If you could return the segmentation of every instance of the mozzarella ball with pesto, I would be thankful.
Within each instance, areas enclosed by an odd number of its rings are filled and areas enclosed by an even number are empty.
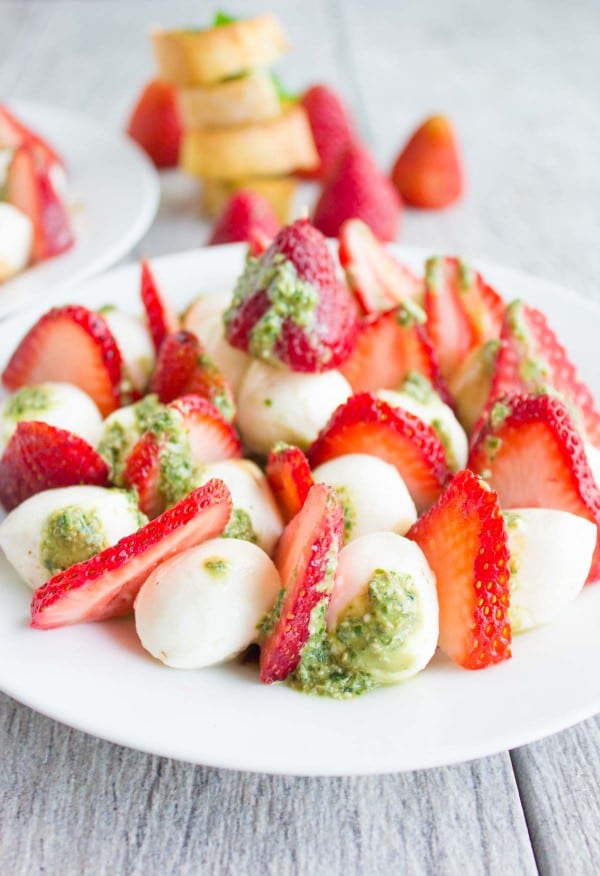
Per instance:
[[[224,662],[235,656],[257,639],[257,625],[276,600],[281,584],[277,569],[266,553],[249,541],[217,537],[181,553],[159,566],[144,583],[135,601],[135,624],[142,646],[159,660],[173,668],[196,669]]]
[[[231,300],[231,292],[220,292],[207,294],[197,299],[188,309],[183,319],[184,328],[193,333],[199,338],[207,353],[215,363],[219,369],[228,379],[237,397],[243,377],[252,359],[248,354],[230,345],[225,337],[225,328],[223,320],[223,313],[229,305]]]
[[[589,572],[598,534],[597,526],[585,518],[563,511],[538,508],[512,509],[504,512],[507,525],[511,574],[509,615],[513,633],[518,633],[549,622],[558,617],[582,590]]]
[[[155,365],[155,350],[148,330],[141,320],[125,312],[113,307],[105,307],[100,312],[116,342],[122,357],[124,376],[125,380],[130,382],[132,388],[142,394],[146,391]]]
[[[383,684],[396,683],[416,674],[428,664],[436,649],[439,631],[438,606],[435,578],[420,548],[413,542],[397,534],[380,532],[366,535],[349,543],[340,552],[335,584],[327,614],[327,625],[333,648],[352,670],[366,673],[374,683]]]
[[[379,458],[365,454],[347,454],[329,461],[315,468],[312,474],[315,482],[325,483],[335,488],[341,499],[344,512],[344,543],[372,532],[394,531],[402,536],[418,518],[415,505],[401,476],[395,467]]]
[[[69,383],[49,382],[23,387],[0,403],[0,453],[2,452],[16,428],[18,422],[35,420],[45,422],[53,426],[70,431],[94,446],[99,438],[102,428],[102,417],[94,401],[83,390]]]
[[[99,453],[109,466],[111,480],[119,486],[123,485],[123,469],[128,455],[142,435],[149,429],[156,418],[164,412],[165,406],[160,403],[156,395],[149,394],[139,402],[118,409],[113,412],[103,421],[97,447]]]
[[[337,370],[331,370],[320,373],[301,373],[269,365],[256,359],[247,370],[240,389],[237,424],[247,446],[256,453],[267,454],[272,445],[280,441],[306,448],[317,436],[337,407],[346,401],[352,394],[350,384]]]
[[[56,574],[76,563],[86,560],[138,529],[148,521],[139,510],[133,495],[124,491],[93,486],[73,486],[44,491],[31,497],[9,513],[0,525],[0,545],[10,563],[25,582],[34,589]]]
[[[11,204],[0,200],[0,282],[7,280],[27,267],[31,257],[33,240],[33,225],[29,217]]]
[[[200,483],[204,484],[213,478],[217,478],[223,481],[229,489],[232,498],[233,508],[230,520],[224,534],[229,537],[245,539],[254,542],[271,556],[282,532],[284,524],[279,510],[265,476],[258,466],[250,460],[231,459],[207,465],[202,470]]]

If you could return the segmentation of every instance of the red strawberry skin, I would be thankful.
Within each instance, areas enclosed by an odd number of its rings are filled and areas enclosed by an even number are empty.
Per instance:
[[[343,513],[340,501],[332,488],[318,483],[311,488],[300,512],[288,525],[282,536],[277,561],[283,587],[286,591],[278,621],[261,647],[260,668],[261,682],[268,683],[282,681],[295,670],[301,658],[302,650],[309,637],[311,611],[323,600],[328,600],[333,586],[335,569],[343,535]]]
[[[45,490],[82,484],[108,486],[108,466],[92,446],[78,436],[67,431],[38,421],[24,421],[19,423],[0,459],[0,501],[8,512],[30,497]]]
[[[269,454],[266,469],[266,473],[272,492],[287,524],[301,509],[314,482],[308,460],[300,448],[284,444],[279,444],[274,447]]]
[[[159,439],[151,432],[146,432],[136,443],[127,458],[123,473],[124,485],[129,489],[136,488],[139,508],[149,519],[153,519],[165,510],[165,500],[160,489],[161,468],[160,463],[161,445]]]
[[[442,116],[435,116],[426,120],[413,134],[395,161],[392,171],[392,179],[402,198],[408,205],[428,209],[439,209],[450,205],[462,196],[464,185],[462,167],[454,131],[448,119]]]
[[[227,524],[232,507],[229,491],[221,481],[213,480],[195,490],[175,506],[136,532],[123,538],[119,542],[86,561],[75,565],[53,577],[34,592],[31,606],[32,626],[41,629],[48,629],[81,622],[101,620],[126,614],[131,611],[135,597],[144,581],[158,565],[178,553],[220,534]]]
[[[327,182],[316,205],[313,219],[315,226],[328,237],[336,237],[345,221],[353,218],[362,220],[380,240],[389,241],[394,239],[399,229],[402,211],[402,203],[394,187],[377,167],[371,155],[364,146],[356,143],[347,148],[340,156]]]
[[[340,155],[355,139],[348,114],[339,96],[326,85],[319,84],[311,87],[305,92],[300,101],[307,114],[320,161],[319,166],[313,170],[300,172],[299,175],[306,178],[324,181],[331,173]]]
[[[469,669],[481,669],[511,657],[511,629],[509,619],[510,582],[508,537],[497,494],[489,489],[485,481],[466,469],[455,476],[437,503],[411,527],[406,536],[419,545],[436,577],[440,615],[439,647],[458,664]]]
[[[158,353],[165,338],[169,333],[176,332],[180,326],[178,317],[170,308],[162,296],[150,267],[147,261],[141,261],[141,275],[140,294],[145,313],[148,326],[156,353]]]
[[[209,245],[223,244],[233,242],[250,241],[258,229],[271,240],[280,229],[280,224],[268,201],[259,194],[251,191],[240,190],[231,196],[221,213],[217,218],[208,241]]]
[[[99,314],[76,304],[52,309],[38,320],[21,341],[9,361],[2,375],[2,382],[9,391],[15,391],[24,386],[51,381],[71,383],[79,387],[93,398],[104,417],[119,406],[122,363],[120,350],[103,317]]]
[[[404,480],[420,514],[436,502],[450,478],[451,474],[447,466],[444,448],[439,438],[431,427],[409,412],[393,407],[369,393],[361,393],[353,396],[336,410],[328,423],[308,450],[307,457],[312,468],[339,456],[354,453],[365,453],[377,456],[395,466]]]
[[[63,167],[63,161],[53,148],[41,137],[23,124],[5,106],[0,104],[0,143],[12,149],[16,149],[23,144],[31,146],[42,163],[48,168],[55,164]]]
[[[159,169],[175,167],[178,162],[182,132],[182,126],[177,101],[176,90],[170,83],[154,80],[145,86],[132,113],[127,128],[127,132],[131,138],[135,140]]]
[[[543,395],[504,395],[494,405],[487,420],[480,427],[471,450],[468,467],[483,475],[497,493],[504,508],[537,507],[567,511],[583,517],[600,526],[600,493],[589,467],[582,439],[571,418],[567,407],[559,398]],[[588,579],[595,580],[600,576],[600,535]]]
[[[182,416],[185,428],[188,432],[193,457],[195,462],[200,464],[241,457],[242,453],[241,442],[232,424],[225,419],[217,408],[205,398],[196,394],[189,394],[176,399],[169,405],[170,409],[176,411]]]

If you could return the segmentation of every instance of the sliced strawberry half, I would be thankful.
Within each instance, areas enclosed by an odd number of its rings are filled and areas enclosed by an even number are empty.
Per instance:
[[[159,288],[148,262],[144,260],[141,264],[141,272],[140,295],[145,312],[147,324],[151,335],[156,352],[158,353],[165,338],[169,334],[177,331],[180,326],[179,318],[166,301]]]
[[[339,235],[339,259],[344,270],[349,287],[357,299],[363,312],[368,314],[391,309],[407,299],[421,299],[423,291],[423,281],[417,277],[406,267],[393,257],[377,239],[367,225],[360,219],[349,219],[342,225]]]
[[[301,449],[295,446],[280,443],[275,445],[269,454],[266,469],[266,474],[271,488],[285,520],[288,523],[301,509],[310,489],[314,483],[309,463]]]
[[[126,460],[123,472],[123,482],[127,489],[136,488],[139,508],[149,519],[153,519],[165,510],[166,502],[161,489],[161,453],[164,448],[163,443],[152,431],[143,434],[133,447]]]
[[[455,662],[468,669],[481,669],[511,657],[511,628],[509,618],[510,582],[508,536],[498,497],[481,478],[466,469],[458,473],[435,505],[411,527],[406,536],[419,545],[436,577],[439,605],[439,647]]]
[[[0,146],[16,149],[23,144],[27,144],[33,148],[38,158],[48,169],[53,165],[63,166],[63,161],[53,148],[38,134],[34,132],[15,117],[4,105],[0,105]]]
[[[318,483],[311,488],[300,512],[288,525],[281,539],[282,548],[278,552],[278,568],[285,593],[278,621],[261,646],[260,677],[264,683],[282,681],[296,669],[301,658],[302,650],[309,638],[311,613],[324,600],[328,601],[333,585],[338,553],[341,547],[343,534],[343,513],[341,504],[333,488]]]
[[[312,469],[329,460],[346,454],[363,453],[377,456],[396,467],[403,479],[420,513],[430,507],[439,497],[451,476],[442,442],[431,427],[409,412],[393,407],[369,393],[362,393],[353,396],[336,410],[307,453]]]
[[[479,273],[457,258],[449,257],[434,257],[427,260],[425,278],[425,306],[428,330],[437,352],[443,376],[448,379],[470,350],[491,339],[499,336],[503,318],[504,306],[502,299],[483,279]]]
[[[454,371],[448,385],[453,407],[459,420],[469,435],[473,432],[488,402],[496,366],[497,359],[501,343],[499,339],[493,339],[471,351]]]
[[[48,489],[85,484],[104,486],[108,485],[108,466],[92,446],[78,436],[68,431],[37,421],[21,421],[18,425],[0,459],[0,501],[8,512],[31,496]]]
[[[220,534],[228,522],[232,507],[229,491],[222,481],[213,480],[195,490],[175,506],[137,531],[88,560],[77,564],[56,575],[35,591],[31,604],[32,626],[41,629],[48,629],[81,622],[101,620],[126,614],[131,611],[135,597],[141,586],[154,569],[172,556]]]
[[[235,414],[235,402],[233,390],[230,383],[207,353],[196,335],[186,330],[181,330],[167,336],[162,344],[154,374],[151,381],[151,391],[157,394],[162,403],[168,403],[181,396],[189,394],[201,395],[210,401],[228,421],[233,421]]]
[[[13,354],[2,375],[2,381],[7,390],[14,391],[24,386],[50,381],[71,383],[79,387],[93,398],[102,414],[106,416],[119,406],[122,360],[119,348],[102,315],[75,305],[54,308],[40,318],[24,337]]]
[[[183,418],[184,427],[188,433],[193,457],[196,463],[210,463],[232,458],[239,458],[242,454],[241,442],[234,428],[207,399],[201,396],[191,394],[176,399],[169,405],[170,409],[178,412]]]
[[[355,347],[349,358],[340,366],[340,370],[346,378],[355,392],[366,392],[381,389],[397,389],[410,371],[417,371],[426,377],[444,401],[449,401],[449,395],[441,375],[436,352],[426,330],[424,313],[418,305],[408,301],[393,310],[369,317],[361,325]]]

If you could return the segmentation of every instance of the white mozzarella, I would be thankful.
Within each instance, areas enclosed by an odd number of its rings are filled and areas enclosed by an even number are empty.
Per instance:
[[[102,417],[94,401],[84,391],[72,384],[50,382],[22,388],[5,400],[0,404],[0,453],[4,449],[20,421],[32,420],[41,421],[76,434],[94,447],[98,440],[102,429]]]
[[[135,389],[142,394],[147,388],[155,363],[155,351],[149,332],[139,319],[129,314],[114,308],[107,308],[102,314],[120,350],[126,374]]]
[[[589,466],[595,481],[600,490],[600,450],[588,442],[584,442],[585,450]]]
[[[230,345],[225,337],[225,330],[223,320],[223,313],[231,301],[231,292],[221,292],[201,297],[190,306],[184,318],[184,327],[196,335],[200,340],[208,354],[231,384],[236,397],[245,373],[252,359],[248,354]]]
[[[329,461],[314,469],[313,476],[314,481],[328,484],[338,490],[344,509],[344,538],[346,542],[372,532],[394,531],[402,536],[418,518],[415,505],[402,478],[395,467],[377,457],[364,454],[348,454]]]
[[[395,533],[379,532],[366,535],[349,543],[340,552],[335,585],[327,613],[327,627],[332,635],[348,615],[361,617],[367,627],[373,620],[373,607],[369,597],[369,585],[377,572],[389,574],[396,583],[391,593],[393,604],[389,607],[399,615],[396,642],[393,629],[386,632],[391,635],[392,644],[386,646],[376,639],[370,646],[353,656],[353,668],[368,672],[375,681],[384,684],[398,682],[414,675],[426,666],[436,650],[439,631],[439,612],[435,578],[420,548],[413,542]]]
[[[98,523],[98,528],[94,530],[94,536],[104,543],[101,548],[114,544],[125,536],[137,530],[146,521],[129,494],[122,491],[93,486],[74,486],[39,492],[11,511],[0,525],[0,545],[10,563],[27,584],[34,589],[50,578],[59,569],[46,567],[44,560],[48,553],[42,549],[47,543],[48,535],[46,528],[50,514],[75,506],[85,512],[92,512]]]
[[[15,274],[21,271],[28,265],[31,255],[33,240],[33,225],[30,218],[11,204],[0,201],[0,282],[6,280]]]
[[[321,373],[301,373],[275,367],[255,360],[247,370],[240,389],[237,424],[248,447],[258,453],[267,453],[274,443],[282,441],[305,448],[315,439],[336,408],[347,400],[352,393],[349,383],[337,370],[331,370]]]
[[[235,539],[216,538],[205,542],[178,555],[159,566],[144,583],[135,601],[135,619],[137,631],[142,644],[153,656],[172,667],[194,669],[224,662],[238,654],[257,638],[257,624],[274,603],[281,587],[280,577],[274,564],[265,552],[252,543]]]
[[[256,537],[256,542],[268,555],[272,554],[283,529],[283,521],[265,475],[255,463],[249,460],[232,459],[210,464],[202,470],[200,483],[204,484],[213,478],[221,479],[229,489],[232,498],[235,522],[235,512],[244,512],[249,517],[253,533]]]
[[[577,597],[584,585],[589,572],[598,534],[596,525],[582,517],[563,511],[535,508],[506,511],[511,562],[511,589],[509,613],[513,634],[553,621]]]

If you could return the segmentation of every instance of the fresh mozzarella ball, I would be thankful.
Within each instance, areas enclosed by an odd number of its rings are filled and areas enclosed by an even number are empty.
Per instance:
[[[349,454],[338,457],[319,466],[312,472],[314,481],[328,484],[336,489],[340,496],[344,511],[344,542],[349,541],[372,532],[394,531],[402,536],[418,518],[414,503],[402,478],[395,467],[377,457],[364,454]]]
[[[99,453],[105,460],[109,466],[111,480],[118,485],[122,485],[122,477],[125,461],[133,447],[142,435],[150,426],[155,417],[165,409],[154,395],[149,395],[140,401],[116,410],[103,421],[101,433],[97,447]]]
[[[120,350],[126,375],[129,379],[134,389],[141,393],[146,390],[155,364],[155,351],[149,332],[138,318],[114,308],[110,307],[102,310],[101,312]]]
[[[28,216],[9,203],[0,202],[0,282],[6,280],[15,274],[21,271],[28,265],[31,255],[33,239],[33,225]]]
[[[267,453],[274,443],[281,441],[305,448],[315,439],[336,408],[347,400],[352,393],[349,383],[338,371],[332,370],[321,373],[300,373],[254,361],[248,368],[240,389],[237,424],[248,447],[257,453]]]
[[[223,374],[227,377],[231,384],[236,397],[245,373],[252,360],[248,354],[230,345],[225,337],[225,330],[223,320],[223,313],[231,301],[231,292],[220,292],[200,297],[192,304],[184,316],[184,327],[198,337],[209,355]]]
[[[9,562],[30,587],[35,589],[55,574],[76,563],[87,559],[141,527],[146,521],[131,495],[123,491],[93,486],[74,486],[41,492],[31,497],[9,513],[0,526],[0,544]]]
[[[102,417],[94,401],[81,389],[71,384],[54,382],[40,384],[24,387],[0,403],[0,452],[2,452],[20,421],[41,421],[76,434],[94,447],[102,431]]]
[[[468,456],[468,441],[466,433],[454,414],[451,408],[443,402],[436,392],[431,389],[422,395],[419,391],[413,392],[410,381],[406,381],[405,388],[399,391],[387,390],[378,390],[377,396],[392,406],[401,408],[413,414],[431,426],[438,435],[445,449],[448,465],[453,472],[465,468]]]
[[[233,504],[232,515],[226,531],[227,536],[243,538],[253,541],[267,553],[272,554],[284,526],[281,516],[265,475],[255,463],[249,460],[232,459],[210,464],[202,470],[200,483],[204,484],[213,478],[221,479],[229,489]]]
[[[600,490],[600,450],[599,450],[589,442],[584,442],[585,450],[588,463],[595,481]]]
[[[379,532],[366,535],[349,543],[340,553],[334,589],[327,613],[327,627],[335,641],[353,648],[347,656],[352,668],[368,673],[374,681],[384,684],[398,682],[414,675],[425,667],[435,652],[439,633],[438,602],[434,576],[417,544],[395,533]]]
[[[143,647],[159,660],[171,667],[193,669],[228,661],[257,639],[257,624],[274,603],[281,587],[280,577],[274,564],[264,551],[250,542],[234,539],[216,538],[183,552],[159,566],[144,583],[135,601],[135,619],[137,631]]]
[[[511,572],[510,617],[513,632],[518,633],[553,620],[574,600],[582,589],[589,573],[598,533],[596,525],[584,518],[564,511],[535,508],[510,510],[506,512]]]

